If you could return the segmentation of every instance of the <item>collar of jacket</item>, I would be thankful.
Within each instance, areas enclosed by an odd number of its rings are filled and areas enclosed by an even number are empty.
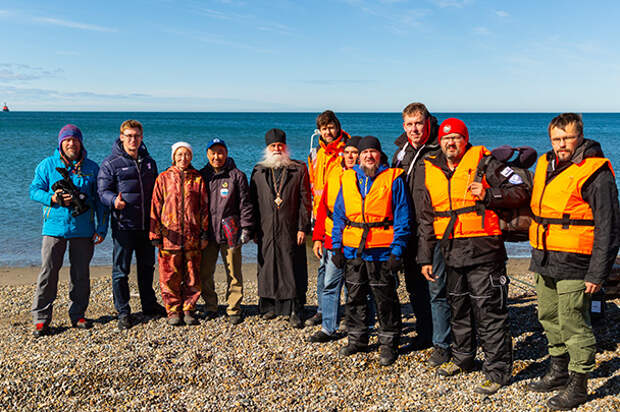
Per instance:
[[[575,152],[569,161],[561,164],[557,164],[557,159],[554,151],[552,149],[546,153],[547,159],[549,163],[549,171],[558,170],[563,169],[571,164],[580,164],[585,158],[596,157],[605,157],[599,142],[593,140],[584,138],[581,144],[576,148]]]
[[[218,176],[222,174],[227,173],[233,169],[237,167],[232,157],[227,157],[224,166],[217,172],[209,162],[199,171],[203,174],[210,176]]]
[[[318,140],[321,147],[327,154],[332,154],[342,152],[345,144],[346,140],[350,138],[348,133],[341,129],[339,136],[330,143],[325,142],[322,137]]]
[[[122,142],[118,137],[113,145],[113,149],[112,150],[113,154],[125,157],[131,160],[134,160],[124,149]],[[138,148],[138,159],[148,157],[149,153],[143,141]]]

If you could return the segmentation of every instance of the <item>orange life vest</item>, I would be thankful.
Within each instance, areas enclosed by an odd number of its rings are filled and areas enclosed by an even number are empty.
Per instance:
[[[309,173],[309,177],[311,185],[313,197],[313,216],[316,217],[323,190],[328,176],[332,169],[341,167],[342,154],[344,150],[346,140],[350,135],[342,129],[340,135],[333,141],[327,144],[323,140],[319,139],[319,147],[315,159],[308,157]]]
[[[582,198],[581,191],[584,184],[596,171],[607,164],[613,174],[613,170],[609,160],[605,158],[587,158],[578,164],[572,164],[546,184],[548,164],[547,156],[543,155],[539,158],[534,177],[534,183],[530,205],[534,217],[531,223],[529,233],[530,244],[534,249],[586,254],[591,256],[594,239],[594,223],[592,211],[587,202]]]
[[[347,222],[342,235],[342,242],[343,246],[358,248],[358,257],[363,249],[383,247],[388,247],[392,244],[394,232],[393,227],[392,192],[393,181],[403,173],[403,169],[388,168],[376,176],[366,197],[362,198],[357,185],[357,176],[355,171],[351,169],[344,171],[342,177],[342,192]]]
[[[335,204],[341,185],[341,178],[344,172],[343,168],[333,168],[327,177],[327,185],[326,183],[327,190],[325,199],[327,208],[327,213],[324,226],[325,230],[325,235],[330,237],[332,236],[333,222],[332,218]]]
[[[446,233],[448,237],[459,238],[466,238],[488,236],[498,236],[502,233],[500,228],[498,216],[494,211],[485,208],[483,204],[476,199],[468,189],[469,185],[474,182],[478,165],[482,158],[491,154],[484,146],[473,146],[466,152],[454,171],[453,176],[449,180],[442,170],[425,158],[425,184],[430,196],[435,216],[433,224],[436,239],[442,239]],[[484,176],[481,182],[486,189],[490,187]]]

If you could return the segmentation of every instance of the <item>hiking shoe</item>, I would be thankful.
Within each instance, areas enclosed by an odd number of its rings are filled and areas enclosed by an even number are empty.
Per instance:
[[[150,308],[146,309],[143,310],[143,315],[148,317],[157,318],[168,316],[167,315],[166,309],[161,305],[157,304],[156,305]]]
[[[75,322],[72,322],[72,326],[75,328],[82,329],[90,329],[92,326],[92,322],[84,318],[81,318]]]
[[[426,362],[432,367],[437,367],[449,361],[451,357],[451,352],[450,348],[442,348],[435,346],[432,353]]]
[[[199,323],[199,321],[193,316],[192,312],[188,311],[187,310],[184,314],[183,321],[184,319],[185,324],[189,326],[198,325]]]
[[[356,353],[360,352],[364,353],[368,351],[368,346],[366,345],[359,345],[348,343],[347,345],[343,347],[339,350],[339,354],[342,356],[350,356]]]
[[[240,324],[243,320],[242,316],[240,314],[236,314],[234,315],[229,315],[229,321],[232,325],[236,325]]]
[[[168,324],[172,326],[178,326],[182,325],[183,322],[179,313],[175,313],[168,316],[167,321]]]
[[[443,364],[437,369],[437,373],[439,376],[448,377],[456,375],[460,373],[467,373],[472,371],[474,369],[466,369],[461,367],[457,365],[452,361],[448,361]]]
[[[305,321],[305,325],[308,326],[314,326],[318,325],[322,323],[322,314],[319,312],[318,312],[310,318]]]
[[[119,316],[117,326],[119,330],[127,330],[131,328],[132,326],[131,319],[129,315],[124,315],[126,316]]]
[[[387,366],[391,365],[395,362],[398,357],[398,351],[387,345],[381,345],[380,348],[380,354],[379,363],[383,366]]]
[[[325,343],[331,341],[337,340],[338,338],[337,334],[328,334],[324,332],[321,330],[311,335],[307,338],[307,342],[314,343]]]
[[[33,332],[34,336],[37,338],[49,335],[51,334],[51,331],[49,327],[46,323],[38,323],[35,325],[35,329]]]
[[[261,315],[262,319],[267,320],[271,320],[275,318],[276,318],[276,314],[274,312],[270,311],[267,312]]]
[[[497,392],[502,386],[501,384],[492,381],[487,379],[486,379],[474,388],[474,392],[484,395],[491,395]]]

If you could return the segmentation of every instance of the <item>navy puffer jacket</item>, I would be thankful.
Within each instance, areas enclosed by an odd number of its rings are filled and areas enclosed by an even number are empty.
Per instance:
[[[143,142],[138,151],[138,158],[134,160],[124,149],[121,140],[117,139],[113,145],[112,154],[102,161],[98,175],[98,192],[101,202],[111,210],[111,225],[113,230],[149,230],[150,224],[150,212],[152,195],[156,178],[158,174],[156,163],[150,156]],[[114,202],[120,192],[122,195],[122,200],[126,202],[126,207],[122,210],[114,210]]]

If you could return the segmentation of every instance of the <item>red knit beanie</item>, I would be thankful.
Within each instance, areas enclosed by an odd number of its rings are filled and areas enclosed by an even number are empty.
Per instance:
[[[464,122],[459,119],[455,118],[449,118],[444,120],[441,124],[439,128],[438,135],[438,141],[440,142],[442,137],[450,134],[457,133],[465,137],[466,143],[467,143],[469,139],[468,130]]]

